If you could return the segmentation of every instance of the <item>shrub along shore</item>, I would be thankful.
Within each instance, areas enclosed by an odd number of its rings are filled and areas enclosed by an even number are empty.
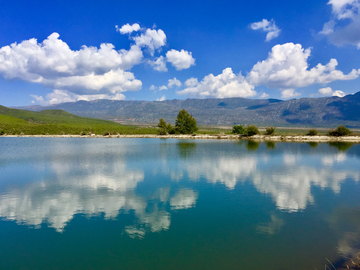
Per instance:
[[[339,137],[322,135],[318,136],[307,136],[297,135],[293,136],[275,135],[263,135],[243,136],[239,135],[211,134],[203,134],[181,135],[177,134],[167,135],[145,134],[137,134],[129,135],[131,134],[107,135],[98,135],[95,134],[91,135],[4,135],[0,136],[1,137],[22,137],[26,138],[33,137],[65,138],[150,138],[173,139],[202,139],[225,140],[244,140],[263,141],[286,142],[345,142],[360,143],[360,136],[347,136]]]

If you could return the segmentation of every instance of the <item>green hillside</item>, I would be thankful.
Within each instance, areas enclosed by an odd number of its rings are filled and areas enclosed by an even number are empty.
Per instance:
[[[33,135],[39,135],[44,134],[54,135],[69,134],[73,135],[86,134],[90,132],[101,135],[106,133],[115,134],[156,134],[158,131],[154,128],[142,128],[130,126],[126,126],[110,121],[82,117],[71,114],[61,110],[47,110],[36,112],[8,108],[0,105],[0,135],[7,134],[18,135],[16,134]]]

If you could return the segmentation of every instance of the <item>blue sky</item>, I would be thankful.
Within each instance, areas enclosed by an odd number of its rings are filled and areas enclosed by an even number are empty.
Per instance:
[[[221,98],[234,97],[283,99],[351,94],[360,90],[360,0],[292,1],[69,1],[24,1],[15,0],[3,2],[0,11],[0,105],[17,106],[35,104],[46,105],[70,101],[99,99],[154,100],[196,98]]]

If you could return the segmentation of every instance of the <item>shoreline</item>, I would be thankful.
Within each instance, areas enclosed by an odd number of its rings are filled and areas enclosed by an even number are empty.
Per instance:
[[[219,134],[211,135],[166,135],[144,134],[139,134],[137,135],[109,135],[105,136],[101,135],[91,135],[93,136],[85,135],[84,136],[78,135],[4,135],[0,136],[0,137],[37,137],[42,138],[46,137],[55,138],[150,138],[173,139],[202,139],[225,140],[246,140],[263,141],[286,142],[345,142],[360,143],[360,136],[349,136],[337,137],[324,135],[314,136],[298,135],[292,136],[286,135],[255,135],[250,137],[235,135],[223,135]]]

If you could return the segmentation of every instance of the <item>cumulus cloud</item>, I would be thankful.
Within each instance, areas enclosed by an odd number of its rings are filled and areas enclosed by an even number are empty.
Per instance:
[[[160,30],[151,29],[147,29],[145,32],[140,35],[133,38],[137,46],[142,47],[146,47],[148,48],[151,55],[153,55],[155,51],[156,50],[160,48],[166,44],[166,36],[163,30],[159,29]]]
[[[293,89],[285,89],[281,91],[281,98],[288,99],[288,98],[292,98],[300,96],[301,94],[297,92]]]
[[[339,90],[337,90],[333,92],[332,96],[343,97],[346,95],[343,91]]]
[[[73,50],[61,39],[59,33],[53,33],[40,43],[34,38],[0,48],[0,75],[7,79],[18,79],[26,82],[37,83],[54,90],[49,96],[51,101],[41,96],[33,95],[33,103],[51,104],[61,101],[92,100],[96,98],[123,99],[123,92],[141,90],[142,82],[136,78],[130,70],[136,65],[149,62],[156,71],[167,71],[166,63],[171,62],[178,70],[186,68],[195,63],[190,53],[183,50],[179,52],[174,50],[168,52],[169,59],[163,55],[151,60],[143,60],[144,56],[143,51],[148,52],[153,56],[156,50],[160,50],[162,46],[166,45],[166,36],[163,30],[141,28],[139,24],[126,24],[121,27],[115,26],[117,31],[122,34],[129,34],[129,39],[134,42],[129,49],[116,50],[113,44],[104,43],[97,47],[83,45],[79,50]],[[134,32],[140,32],[133,35]]]
[[[153,90],[152,91],[156,89],[156,86],[155,85],[151,85],[149,89],[149,90]]]
[[[202,98],[213,97],[217,98],[238,97],[251,97],[256,95],[256,92],[254,90],[254,86],[249,84],[241,74],[235,75],[231,68],[225,68],[222,73],[216,76],[212,74],[206,75],[200,83],[194,78],[189,79],[184,84],[188,87],[183,90],[177,92],[178,94],[183,95],[188,95]]]
[[[156,99],[156,101],[165,101],[166,99],[165,95],[164,95],[160,98]]]
[[[180,87],[182,84],[179,80],[176,79],[176,77],[172,78],[174,79],[169,79],[168,82],[168,88],[172,88],[174,86]]]
[[[327,96],[331,96],[344,97],[346,95],[343,91],[339,90],[333,91],[331,87],[324,87],[326,88],[322,88],[317,91],[322,95]]]
[[[152,66],[154,70],[159,71],[165,72],[169,70],[167,69],[166,65],[166,61],[165,57],[161,56],[159,57],[154,61],[150,60],[149,59],[149,64]]]
[[[123,25],[120,29],[117,24],[116,27],[115,25],[116,30],[122,34],[129,34],[133,32],[134,30],[135,32],[140,30],[140,25],[136,23],[135,23],[132,25],[131,25],[127,23],[128,24]]]
[[[311,48],[306,49],[302,48],[301,44],[288,43],[274,46],[269,54],[267,59],[254,65],[252,69],[247,76],[247,80],[252,84],[256,85],[265,85],[270,88],[277,88],[281,89],[305,87],[315,83],[325,84],[337,80],[350,80],[355,79],[360,75],[360,70],[353,69],[350,73],[346,75],[341,71],[336,69],[338,63],[336,59],[331,59],[327,65],[318,64],[314,67],[310,69],[307,61],[311,53]]]
[[[198,79],[193,77],[185,81],[185,85],[188,87],[193,87],[197,85],[198,83]]]
[[[266,19],[261,20],[263,21],[255,22],[250,25],[251,29],[256,30],[261,30],[265,32],[267,32],[266,39],[267,42],[279,36],[279,35],[281,31],[276,25],[274,20],[272,19],[269,21]]]
[[[269,95],[264,92],[264,93],[261,94],[260,98],[265,98],[263,99],[269,98]]]
[[[166,90],[168,90],[168,87],[164,85],[163,85],[159,87],[159,91]]]
[[[333,91],[331,87],[324,87],[326,88],[322,88],[318,90],[319,93],[323,95],[328,95],[326,96],[332,95]]]
[[[324,24],[323,29],[318,33],[325,35],[329,38],[330,42],[338,46],[341,46],[345,44],[349,44],[357,46],[358,49],[360,49],[360,12],[359,14],[360,6],[360,0],[331,0],[327,3],[332,6],[332,17],[330,21]]]
[[[177,70],[187,69],[191,67],[189,66],[195,65],[195,59],[192,57],[192,53],[182,49],[183,50],[179,51],[173,49],[169,51],[166,54],[167,61],[171,63],[176,69]]]
[[[39,83],[46,87],[71,92],[77,95],[106,95],[110,94],[114,95],[122,92],[139,90],[142,85],[142,81],[135,79],[133,72],[125,71],[140,63],[143,56],[141,49],[135,45],[131,46],[130,50],[124,50],[115,51],[113,44],[101,44],[100,48],[83,46],[80,50],[71,50],[67,44],[59,38],[59,34],[54,33],[42,42],[38,43],[36,39],[25,40],[18,44],[16,43],[0,48],[0,74],[7,79],[19,79],[28,82]]]

